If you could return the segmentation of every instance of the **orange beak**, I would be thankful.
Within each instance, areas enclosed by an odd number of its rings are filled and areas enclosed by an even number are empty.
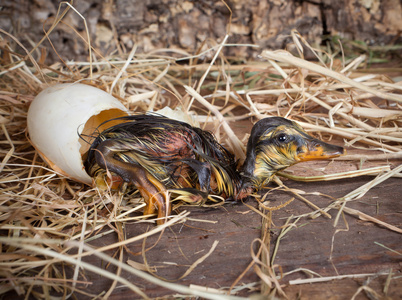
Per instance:
[[[345,154],[346,150],[342,147],[334,145],[328,144],[319,140],[309,137],[305,146],[298,152],[297,157],[301,163],[302,162],[314,160],[329,159],[333,158],[338,157]]]

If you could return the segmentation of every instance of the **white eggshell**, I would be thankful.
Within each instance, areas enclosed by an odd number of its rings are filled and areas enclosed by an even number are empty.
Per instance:
[[[34,99],[29,108],[27,119],[27,123],[30,139],[33,145],[38,151],[44,160],[55,170],[70,178],[89,184],[92,184],[92,179],[85,171],[82,157],[89,147],[89,144],[82,141],[79,136],[83,131],[85,125],[85,134],[91,135],[101,123],[109,119],[128,114],[124,105],[111,95],[99,89],[85,84],[72,83],[70,84],[59,84],[45,89]]]
[[[154,112],[158,114],[169,118],[172,119],[187,123],[191,125],[196,127],[200,127],[200,125],[198,121],[197,120],[196,116],[183,111],[180,107],[179,107],[175,109],[174,110],[167,106],[165,106],[165,107]]]

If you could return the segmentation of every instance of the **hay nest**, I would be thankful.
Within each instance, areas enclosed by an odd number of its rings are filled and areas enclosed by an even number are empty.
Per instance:
[[[11,34],[1,31],[2,63],[0,69],[1,96],[0,124],[2,132],[1,162],[0,261],[0,295],[12,291],[22,297],[49,298],[54,294],[64,298],[81,294],[95,297],[79,285],[85,282],[85,272],[90,271],[114,280],[103,296],[107,298],[119,283],[125,285],[142,297],[147,298],[146,293],[133,283],[120,276],[122,270],[180,294],[215,299],[228,299],[237,297],[168,282],[149,274],[150,266],[140,266],[122,261],[124,247],[152,235],[156,235],[173,224],[185,222],[190,214],[185,211],[176,214],[163,226],[154,227],[145,235],[125,238],[124,223],[153,222],[152,218],[142,216],[143,201],[139,196],[104,193],[59,176],[43,162],[28,141],[26,130],[26,115],[29,104],[42,89],[55,83],[70,82],[90,83],[114,95],[130,110],[140,112],[159,109],[166,106],[177,107],[193,115],[201,125],[213,131],[219,140],[230,148],[239,159],[244,159],[244,146],[248,135],[237,136],[231,127],[233,121],[245,119],[253,120],[277,115],[297,120],[311,133],[343,143],[349,148],[364,149],[364,154],[355,154],[341,158],[348,160],[373,160],[382,162],[380,167],[306,179],[286,173],[281,175],[300,180],[326,180],[370,174],[377,175],[371,182],[321,208],[311,203],[312,212],[299,217],[317,217],[334,209],[338,210],[337,222],[342,212],[354,215],[368,222],[374,222],[400,233],[401,229],[355,210],[348,208],[348,203],[357,199],[373,187],[392,176],[401,176],[402,164],[392,168],[389,161],[402,159],[402,109],[402,81],[396,82],[386,75],[370,73],[365,55],[350,59],[313,48],[293,31],[294,44],[288,46],[292,51],[261,51],[261,61],[244,62],[225,57],[222,50],[226,47],[253,47],[253,45],[227,45],[227,35],[222,43],[211,44],[206,50],[196,55],[165,49],[149,54],[137,54],[135,46],[129,51],[103,57],[92,48],[88,40],[89,60],[84,62],[67,62],[62,60],[51,65],[44,65],[45,51],[40,51],[39,44],[28,51]],[[272,207],[261,197],[258,212],[262,217],[263,228],[258,250],[251,264],[262,280],[261,294],[274,290],[280,295],[284,295],[277,272],[277,266],[268,261],[270,218],[273,211],[286,205]],[[115,234],[119,237],[116,243],[95,249],[89,246],[89,241],[100,238],[106,234]],[[84,260],[89,254],[117,267],[117,271],[113,272],[93,266]],[[316,62],[309,62],[302,57],[305,50],[315,54]],[[186,276],[215,249],[216,243],[210,251],[188,269]],[[110,249],[117,250],[115,258],[104,253]],[[282,235],[293,225],[290,221],[283,229]],[[287,188],[278,180],[283,189]]]

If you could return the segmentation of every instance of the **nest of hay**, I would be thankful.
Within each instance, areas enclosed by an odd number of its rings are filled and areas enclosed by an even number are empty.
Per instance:
[[[118,285],[124,285],[141,297],[147,298],[146,292],[134,283],[120,276],[122,270],[177,293],[213,299],[235,299],[237,280],[230,289],[204,290],[165,281],[157,276],[150,265],[123,261],[123,254],[126,246],[162,232],[171,225],[186,222],[190,214],[183,208],[163,226],[152,226],[146,234],[128,237],[123,225],[147,222],[153,224],[154,220],[141,214],[144,203],[138,195],[121,195],[117,193],[103,193],[58,175],[43,162],[30,144],[26,133],[26,115],[29,104],[41,90],[52,84],[66,82],[80,82],[92,84],[114,95],[130,110],[140,112],[156,110],[167,106],[187,111],[203,127],[213,131],[217,138],[235,153],[238,159],[244,159],[247,134],[233,129],[234,121],[253,121],[270,116],[284,116],[300,122],[311,134],[346,145],[354,153],[340,159],[349,160],[382,162],[372,168],[325,176],[302,178],[290,173],[281,174],[297,180],[326,180],[357,176],[364,174],[377,175],[372,181],[351,193],[333,201],[326,207],[318,207],[310,202],[311,213],[298,217],[315,217],[328,214],[329,210],[338,210],[335,225],[343,212],[354,215],[367,222],[374,222],[400,233],[401,229],[348,207],[348,203],[357,199],[369,190],[392,176],[401,176],[402,165],[397,163],[402,157],[402,84],[385,75],[370,73],[365,55],[350,59],[313,48],[294,31],[292,51],[261,51],[261,61],[239,62],[224,56],[222,49],[227,46],[227,35],[222,43],[208,45],[206,50],[197,55],[164,49],[151,54],[137,54],[135,46],[129,52],[102,57],[89,44],[89,60],[84,62],[57,62],[50,66],[44,64],[44,51],[39,51],[40,43],[31,49],[26,49],[10,34],[1,31],[2,64],[0,68],[1,136],[1,203],[0,222],[1,268],[0,295],[12,291],[20,296],[42,299],[54,295],[64,298],[80,295],[97,297],[86,290],[86,272],[93,272],[114,282],[106,288],[103,297],[108,297]],[[253,208],[262,218],[262,234],[252,260],[246,271],[253,267],[263,284],[258,284],[262,296],[273,290],[284,297],[278,272],[269,248],[271,214],[289,203],[272,207],[262,195],[257,209]],[[96,249],[89,244],[106,235],[116,235],[116,242]],[[87,256],[94,256],[115,268],[113,272],[85,262]],[[197,271],[197,267],[217,247],[215,242],[210,251],[192,264],[182,277]],[[316,62],[309,62],[303,58],[303,49],[315,54]],[[293,226],[290,218],[281,235]],[[236,45],[248,48],[253,45]],[[283,190],[287,188],[278,180]],[[298,194],[303,201],[309,201]]]

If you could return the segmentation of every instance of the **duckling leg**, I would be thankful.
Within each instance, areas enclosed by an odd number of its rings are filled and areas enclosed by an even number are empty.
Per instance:
[[[126,182],[134,184],[144,198],[147,205],[144,212],[144,215],[151,214],[158,212],[158,217],[157,224],[160,225],[164,223],[166,219],[166,217],[170,215],[171,209],[167,191],[164,185],[142,167],[138,165],[132,164],[118,160],[114,158],[115,151],[112,150],[115,148],[115,143],[110,140],[105,140],[95,149],[95,157],[96,161],[101,168],[111,171],[119,176]]]

